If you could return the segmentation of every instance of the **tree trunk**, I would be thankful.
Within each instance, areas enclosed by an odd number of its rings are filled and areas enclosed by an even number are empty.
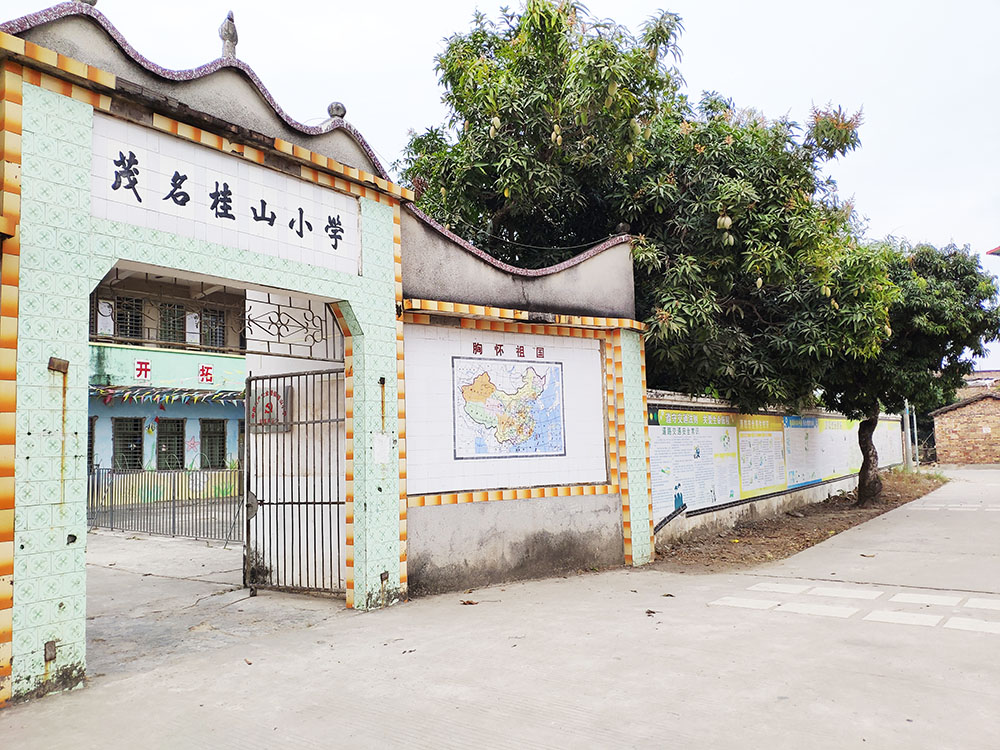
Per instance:
[[[878,502],[884,485],[878,473],[878,454],[874,443],[873,436],[879,420],[877,413],[860,422],[858,434],[858,440],[863,459],[860,471],[857,498],[857,505],[862,507],[869,506]]]

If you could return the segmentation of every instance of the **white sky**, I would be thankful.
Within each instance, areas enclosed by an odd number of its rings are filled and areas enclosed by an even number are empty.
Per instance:
[[[811,106],[832,102],[850,109],[864,108],[861,149],[830,168],[844,197],[854,197],[858,210],[868,219],[871,238],[892,234],[917,242],[970,244],[980,254],[1000,244],[1000,145],[998,134],[1000,63],[994,39],[1000,24],[1000,4],[994,0],[953,0],[943,3],[920,0],[843,0],[836,4],[781,0],[592,0],[586,4],[593,15],[610,17],[635,29],[661,6],[684,18],[681,68],[693,99],[709,88],[775,118],[784,114],[803,122]],[[173,0],[100,0],[98,7],[142,55],[168,68],[191,68],[219,57],[218,27],[232,8],[240,36],[237,55],[252,66],[283,108],[299,120],[313,125],[325,119],[326,104],[338,99],[386,165],[398,158],[410,130],[439,124],[445,117],[432,61],[446,35],[466,30],[477,6],[493,18],[504,3],[491,0],[332,2],[317,0]],[[7,20],[51,5],[43,0],[1,0],[0,19]],[[1000,369],[1000,343],[979,367]],[[984,268],[1000,274],[1000,257],[983,258]]]

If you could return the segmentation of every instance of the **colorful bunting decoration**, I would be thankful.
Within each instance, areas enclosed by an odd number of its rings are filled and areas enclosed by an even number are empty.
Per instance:
[[[159,409],[166,410],[164,405],[179,402],[183,404],[200,403],[241,406],[245,403],[245,393],[241,391],[210,391],[173,388],[150,388],[143,386],[91,386],[89,390],[91,396],[101,398],[105,405],[111,405],[116,398],[121,400],[121,403],[154,403],[159,405]]]

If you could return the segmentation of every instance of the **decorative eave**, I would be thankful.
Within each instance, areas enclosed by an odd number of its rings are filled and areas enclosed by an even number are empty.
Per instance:
[[[624,243],[631,243],[633,236],[626,234],[612,236],[582,253],[558,264],[540,269],[529,269],[521,268],[502,262],[451,231],[411,203],[404,207],[418,220],[464,249],[471,254],[497,269],[515,276],[524,277],[542,277],[554,274],[577,265],[611,248]]]
[[[272,142],[275,150],[302,162],[342,174],[348,179],[370,184],[403,200],[414,200],[413,192],[390,181],[388,173],[368,143],[356,129],[341,117],[333,117],[321,126],[311,126],[297,122],[281,108],[250,66],[235,57],[222,57],[195,69],[171,70],[155,64],[137,52],[103,14],[85,2],[67,2],[0,24],[0,58],[9,57],[42,69],[55,76],[104,94],[120,94],[131,97],[143,88],[112,74],[15,36],[36,27],[64,18],[76,16],[88,17],[100,26],[129,58],[148,72],[165,80],[176,82],[195,81],[225,68],[236,70],[248,79],[274,112],[289,128],[309,136],[317,136],[340,130],[348,134],[364,152],[374,166],[377,174],[372,175],[365,170],[340,164],[336,160],[276,137],[259,136]]]
[[[960,409],[979,401],[986,399],[992,399],[1000,401],[1000,392],[986,391],[986,392],[978,394],[930,412],[929,415],[935,417],[956,410]]]
[[[556,314],[436,300],[414,299],[403,299],[403,311],[412,314],[423,314],[427,317],[440,316],[513,323],[532,324],[571,328],[584,328],[601,330],[620,329],[642,331],[646,328],[644,323],[630,319]]]

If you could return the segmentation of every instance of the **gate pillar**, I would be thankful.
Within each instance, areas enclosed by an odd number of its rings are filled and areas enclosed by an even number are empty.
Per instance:
[[[622,499],[625,560],[627,565],[641,566],[651,561],[654,555],[654,531],[652,507],[646,389],[645,356],[642,336],[638,331],[616,330],[611,337],[614,350],[617,448],[619,485]]]
[[[399,419],[397,393],[396,329],[393,316],[389,318],[390,325],[367,324],[363,330],[353,310],[345,304],[334,304],[334,310],[345,338],[345,401],[346,460],[345,466],[347,601],[349,607],[366,610],[383,607],[406,598],[405,555],[400,530],[400,502]]]

